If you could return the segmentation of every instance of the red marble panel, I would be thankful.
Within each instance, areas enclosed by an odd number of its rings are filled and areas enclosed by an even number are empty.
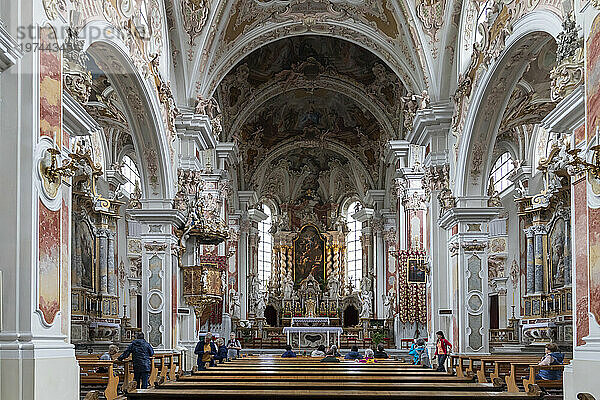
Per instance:
[[[61,269],[60,274],[61,278],[60,287],[61,317],[61,333],[69,338],[70,332],[70,315],[71,309],[69,295],[70,297],[70,287],[71,283],[70,274],[70,256],[69,252],[70,236],[70,225],[68,201],[68,193],[65,191],[63,195],[63,199],[61,213]]]
[[[600,56],[600,14],[593,23],[587,42],[587,59],[586,74],[587,126],[588,138],[594,136],[600,121],[600,64],[599,60]]]
[[[40,28],[40,78],[40,136],[48,136],[55,140],[57,144],[61,144],[61,98],[62,100],[61,77],[62,71],[60,49],[59,51],[54,30],[50,27]],[[64,145],[68,146],[68,137],[65,144]]]
[[[587,137],[590,138],[595,135],[600,123],[600,15],[598,15],[592,25],[588,38],[586,48],[586,96],[587,118]],[[595,317],[597,321],[600,321],[600,209],[589,209],[589,282],[590,280],[589,293],[590,311]]]
[[[60,309],[60,241],[61,215],[60,211],[51,211],[39,200],[39,228],[38,235],[39,241],[38,245],[39,251],[39,275],[38,279],[39,307],[45,322],[50,325],[54,320],[54,318]]]
[[[586,140],[585,124],[581,125],[581,126],[574,130],[575,145],[577,145]]]
[[[424,213],[424,211],[420,210],[409,210],[407,213],[407,226],[408,248],[411,249],[423,249]]]
[[[600,321],[600,209],[589,209],[588,219],[589,217],[589,304],[590,312],[594,315],[597,321]]]
[[[587,218],[587,211],[586,180],[581,180],[573,186],[574,224],[573,226],[575,237],[579,239],[575,241],[575,277],[576,291],[575,295],[576,311],[576,345],[579,346],[586,343],[581,339],[589,334],[588,295],[588,256],[587,251],[588,247],[587,238],[588,223]]]

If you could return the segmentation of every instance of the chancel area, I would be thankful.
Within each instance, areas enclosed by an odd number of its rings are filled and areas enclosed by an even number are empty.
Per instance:
[[[0,0],[0,361],[0,400],[335,399],[600,399],[600,0]]]

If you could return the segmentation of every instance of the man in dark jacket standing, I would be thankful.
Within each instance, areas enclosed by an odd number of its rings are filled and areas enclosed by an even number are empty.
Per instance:
[[[136,338],[128,347],[118,359],[121,362],[131,355],[132,357],[134,372],[134,378],[137,384],[137,388],[146,389],[148,386],[148,381],[151,370],[151,358],[154,354],[154,351],[151,345],[145,341],[143,333],[139,332],[136,336]]]

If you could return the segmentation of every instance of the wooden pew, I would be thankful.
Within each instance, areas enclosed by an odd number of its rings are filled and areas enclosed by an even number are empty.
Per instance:
[[[263,400],[278,400],[299,399],[322,400],[328,399],[367,400],[387,400],[391,399],[400,400],[412,400],[416,398],[428,400],[464,400],[485,399],[524,400],[540,399],[539,395],[520,393],[498,392],[452,391],[447,391],[444,387],[440,386],[437,391],[416,390],[412,391],[399,391],[379,390],[375,391],[355,390],[312,390],[308,389],[300,390],[265,390],[261,389],[253,390],[246,390],[242,392],[230,390],[214,390],[201,388],[184,390],[176,388],[160,388],[141,390],[137,390],[127,394],[128,399],[151,400],[211,399],[232,400],[246,400],[250,399]]]
[[[562,392],[563,383],[562,378],[559,380],[548,380],[536,379],[536,374],[541,370],[558,370],[563,371],[565,364],[557,365],[542,366],[535,364],[529,364],[516,362],[516,363],[511,364],[511,374],[505,377],[509,393],[510,392],[516,392],[520,391],[517,385],[520,377],[526,375],[522,380],[524,391],[528,392],[529,386],[534,384],[545,389],[560,389]]]
[[[493,396],[505,399],[537,399],[540,395],[539,389],[532,383],[529,393],[521,392],[517,393],[501,392],[501,388],[489,383],[483,384],[474,382],[474,376],[458,377],[398,362],[375,364],[365,364],[353,362],[343,362],[332,364],[324,364],[314,359],[285,359],[257,357],[215,367],[205,371],[195,372],[190,375],[179,376],[176,382],[157,381],[155,389],[137,390],[127,394],[128,399],[143,399],[164,400],[208,398],[217,398],[221,400],[256,399],[274,400],[303,399],[315,400],[336,399],[412,399],[416,398],[433,399],[488,399]]]
[[[79,359],[80,373],[80,381],[81,391],[84,392],[84,387],[87,387],[91,389],[102,388],[105,396],[107,400],[113,400],[117,398],[117,390],[119,382],[119,378],[114,369],[113,361],[106,361],[95,359]],[[102,368],[106,369],[106,372],[98,372]]]
[[[495,379],[499,379],[510,373],[510,362],[526,362],[530,364],[539,361],[542,356],[520,355],[468,355],[468,365],[465,371],[468,374],[474,374],[477,378],[478,382],[483,383],[489,382],[493,383]],[[490,378],[488,381],[488,374]]]

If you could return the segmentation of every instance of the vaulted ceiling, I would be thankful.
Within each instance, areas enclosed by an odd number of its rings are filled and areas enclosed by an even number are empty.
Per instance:
[[[215,93],[223,113],[223,140],[235,140],[240,144],[245,178],[250,186],[258,167],[269,157],[271,151],[291,143],[297,143],[299,147],[308,142],[322,143],[327,141],[354,154],[354,158],[368,170],[371,179],[376,181],[380,173],[382,147],[387,140],[402,134],[400,102],[406,90],[399,77],[375,55],[362,47],[341,39],[314,35],[303,35],[278,40],[259,48],[240,61],[221,82]],[[313,179],[328,168],[328,163],[311,163]],[[308,161],[317,149],[307,149],[303,152]]]

